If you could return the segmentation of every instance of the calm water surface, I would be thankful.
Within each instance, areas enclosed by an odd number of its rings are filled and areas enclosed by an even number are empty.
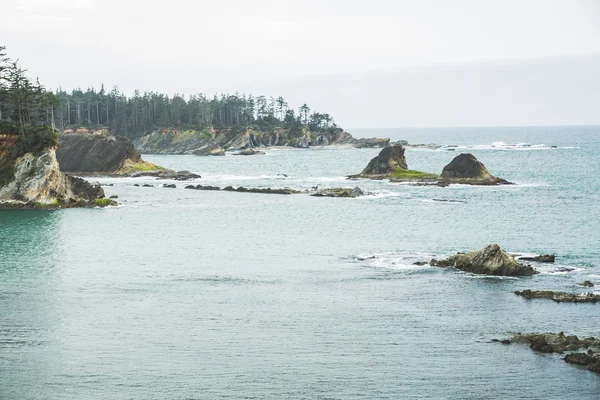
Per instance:
[[[489,342],[518,331],[561,331],[579,335],[600,335],[600,305],[526,301],[511,292],[528,288],[585,291],[575,283],[588,279],[600,283],[600,186],[599,127],[558,127],[352,131],[357,136],[380,136],[459,146],[455,151],[407,150],[408,167],[438,173],[458,152],[473,152],[493,173],[517,184],[484,189],[469,186],[423,187],[368,181],[345,182],[345,175],[359,172],[379,150],[359,149],[270,150],[265,156],[243,157],[145,156],[147,160],[171,168],[192,170],[203,175],[196,183],[253,187],[361,187],[370,194],[354,200],[185,190],[179,181],[175,190],[157,187],[169,182],[142,178],[102,179],[107,195],[117,194],[122,205],[116,208],[29,212],[0,212],[0,399],[271,399],[294,398],[318,399],[429,398],[458,399],[597,399],[600,395],[600,377],[562,362],[559,355],[540,355],[518,345],[505,346]],[[480,277],[445,269],[413,266],[413,262],[480,247],[493,242],[512,252],[557,253],[557,264],[541,267],[542,275],[519,279]],[[154,188],[133,187],[133,183],[152,183]]]

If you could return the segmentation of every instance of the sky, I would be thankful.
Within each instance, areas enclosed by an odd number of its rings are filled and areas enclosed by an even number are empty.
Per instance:
[[[600,64],[600,0],[413,0],[300,0],[212,0],[1,0],[0,44],[48,88],[85,88],[103,83],[108,87],[117,86],[127,94],[136,89],[176,93],[200,93],[243,92],[287,97],[291,106],[307,102],[315,110],[332,113],[341,126],[362,127],[600,124],[600,111],[592,105],[600,91],[600,77],[592,69]]]

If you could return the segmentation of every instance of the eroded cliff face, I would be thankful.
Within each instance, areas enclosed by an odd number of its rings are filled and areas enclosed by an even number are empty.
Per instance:
[[[67,172],[90,173],[117,173],[123,169],[132,170],[138,168],[142,170],[160,169],[156,166],[143,161],[130,140],[125,138],[106,135],[78,133],[60,135],[59,146],[56,154],[61,170]]]
[[[135,148],[141,153],[150,154],[181,154],[212,155],[210,150],[218,146],[224,149],[238,149],[262,147],[285,146],[300,148],[306,148],[310,146],[318,146],[352,144],[357,141],[349,133],[342,130],[333,130],[326,132],[312,132],[305,128],[295,131],[287,129],[277,128],[271,131],[262,131],[250,128],[239,130],[229,128],[220,130],[208,129],[203,131],[167,129],[153,132],[134,141]]]
[[[81,179],[68,176],[61,171],[56,156],[56,148],[48,148],[37,156],[31,153],[27,153],[21,157],[17,158],[14,163],[14,179],[0,188],[0,203],[11,204],[25,204],[33,206],[91,206],[96,205],[96,199],[104,199],[104,191],[100,186],[92,185]]]

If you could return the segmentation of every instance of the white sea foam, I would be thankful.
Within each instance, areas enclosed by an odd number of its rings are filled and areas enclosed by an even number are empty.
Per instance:
[[[422,265],[415,265],[414,263],[418,261],[428,261],[436,256],[434,253],[420,253],[398,252],[383,252],[385,253],[363,254],[354,256],[353,260],[369,267],[376,268],[381,268],[402,271],[412,271],[432,268],[428,264]]]

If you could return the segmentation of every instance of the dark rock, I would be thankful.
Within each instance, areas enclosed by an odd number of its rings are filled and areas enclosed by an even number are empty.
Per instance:
[[[551,255],[550,254],[546,255],[542,255],[531,257],[520,257],[519,260],[530,261],[538,262],[543,263],[554,263],[555,261],[555,255]]]
[[[600,374],[600,354],[589,351],[586,353],[574,353],[566,355],[564,359],[566,363],[569,363],[583,366],[590,371]]]
[[[176,185],[174,184],[163,184],[163,187],[166,188],[176,188]]]
[[[477,185],[489,185],[508,184],[508,182],[501,178],[498,178],[490,174],[486,167],[480,162],[470,153],[463,153],[454,158],[449,164],[445,166],[442,172],[440,182],[447,184],[453,183]]]
[[[428,265],[428,262],[426,261],[416,261],[418,262],[414,262],[413,265],[421,266]]]
[[[578,284],[585,287],[594,287],[595,285],[591,281],[587,280]]]
[[[155,187],[153,185],[147,184],[143,184],[142,187]]]
[[[199,185],[195,185],[197,186],[191,185],[189,185],[185,187],[185,189],[204,190],[206,190],[217,191],[221,189],[219,187],[206,185],[207,186]]]
[[[139,184],[134,184],[133,186],[137,187],[141,186]]]
[[[360,188],[357,187],[353,188],[334,188],[322,189],[310,195],[312,196],[319,197],[334,197],[351,198],[355,198],[359,196],[364,195],[364,192]]]
[[[100,185],[93,185],[86,181],[80,178],[71,176],[67,176],[68,181],[71,186],[71,190],[75,196],[75,197],[88,200],[89,201],[93,201],[96,199],[105,197],[104,191]]]
[[[514,294],[530,299],[549,299],[558,302],[585,303],[595,303],[600,301],[600,295],[595,295],[590,293],[586,294],[577,294],[562,292],[531,290],[527,289],[522,291],[515,291]]]
[[[383,148],[389,145],[391,139],[387,138],[377,138],[373,137],[375,138],[365,138],[357,139],[354,145],[357,148]]]
[[[235,188],[231,186],[228,186],[222,189],[224,191],[233,191],[237,190]]]
[[[397,168],[408,169],[404,154],[406,149],[401,145],[397,145],[392,147],[386,147],[382,149],[378,156],[372,159],[364,170],[358,175],[363,176],[388,176],[394,172]]]
[[[435,259],[431,259],[429,263],[430,266],[443,267],[452,267],[454,266],[454,262],[453,258],[449,258],[451,259],[439,260]]]
[[[197,178],[201,178],[201,176],[186,170],[182,171],[177,171],[165,169],[159,169],[161,170],[143,171],[138,171],[128,174],[128,176],[133,177],[153,177],[161,179],[171,179],[179,181],[192,180]]]
[[[136,162],[141,159],[130,140],[126,138],[107,135],[83,134],[64,134],[59,137],[59,146],[56,152],[57,159],[61,170],[67,172],[114,172],[120,169],[126,160],[130,159]]]
[[[247,148],[236,154],[245,156],[250,155],[262,155],[266,154],[265,152],[261,151],[255,150],[252,148]]]
[[[116,195],[112,195],[108,198],[111,199],[116,199],[120,196]]]
[[[501,276],[530,276],[538,273],[531,266],[520,264],[505,252],[496,244],[491,244],[480,250],[467,253],[457,253],[456,255],[445,260],[432,260],[431,265],[436,266],[453,266],[458,269],[467,272],[478,274]]]

